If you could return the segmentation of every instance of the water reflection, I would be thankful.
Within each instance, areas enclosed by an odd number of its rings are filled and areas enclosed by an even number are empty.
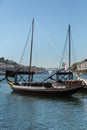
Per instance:
[[[22,129],[22,127],[25,127],[24,123],[21,124],[21,120],[22,122],[26,122],[26,127],[30,129],[52,129],[60,129],[58,128],[64,129],[64,125],[66,130],[66,128],[70,129],[73,124],[73,127],[77,127],[76,124],[77,119],[78,119],[79,115],[77,115],[78,111],[80,112],[80,116],[82,116],[82,114],[80,110],[82,110],[84,106],[83,102],[78,99],[79,98],[73,97],[69,98],[66,100],[63,98],[51,98],[43,97],[43,98],[38,96],[38,97],[29,96],[14,94],[13,95],[8,95],[7,97],[8,101],[7,105],[8,104],[6,108],[8,109],[8,117],[11,119],[16,120],[13,125],[17,127],[20,125],[20,127],[18,128]],[[16,123],[17,119],[18,121],[16,125]],[[83,124],[80,121],[81,125]],[[9,106],[10,104],[10,108],[9,110]],[[9,112],[12,111],[12,113]],[[61,123],[62,121],[62,125]],[[11,97],[12,96],[12,99]]]
[[[8,84],[3,83],[0,88],[0,129],[13,130],[55,130],[86,130],[87,128],[87,94],[82,93],[78,93],[69,98],[48,97],[46,96],[40,97],[42,96],[33,96],[17,94],[12,92],[9,86],[6,85]]]

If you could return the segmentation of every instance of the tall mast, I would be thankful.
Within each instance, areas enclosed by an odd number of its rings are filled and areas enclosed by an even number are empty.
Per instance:
[[[30,52],[30,56],[29,69],[29,82],[31,82],[31,70],[32,58],[32,54],[33,42],[34,29],[34,19],[33,17],[32,24],[32,30],[31,43]]]
[[[70,27],[70,23],[69,26],[68,30],[69,36],[69,69],[70,71],[71,61],[71,39],[70,34],[71,32]]]

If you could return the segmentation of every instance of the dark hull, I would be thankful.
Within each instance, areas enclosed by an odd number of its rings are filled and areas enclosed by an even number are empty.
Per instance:
[[[81,88],[79,92],[87,93],[87,86],[83,86],[85,87]]]
[[[47,96],[58,97],[69,97],[74,94],[78,92],[81,88],[82,87],[75,87],[77,88],[73,87],[75,88],[64,90],[54,90],[56,89],[50,90],[45,90],[41,91],[40,89],[40,91],[32,90],[26,90],[22,89],[24,90],[20,89],[14,89],[13,87],[13,92],[16,93],[24,94],[31,95],[43,96]]]
[[[38,87],[36,83],[36,85],[36,86],[33,87],[32,85],[32,87],[28,86],[23,86],[25,85],[22,86],[18,84],[14,84],[14,83],[8,80],[7,81],[7,82],[11,87],[13,91],[13,92],[22,94],[35,95],[41,96],[45,95],[45,96],[60,97],[69,97],[74,94],[78,92],[78,90],[79,92],[82,87],[83,89],[83,86],[79,86],[77,85],[75,86],[71,85],[68,87],[67,87],[63,85],[62,84],[60,89],[59,87],[61,86],[57,85],[57,88],[55,88],[52,86],[45,87],[41,86]],[[35,84],[35,83],[33,84],[34,86]]]

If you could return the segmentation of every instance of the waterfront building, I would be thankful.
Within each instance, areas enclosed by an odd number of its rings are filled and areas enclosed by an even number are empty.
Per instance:
[[[84,59],[84,61],[78,62],[77,67],[78,72],[79,71],[83,70],[87,70],[87,59]]]

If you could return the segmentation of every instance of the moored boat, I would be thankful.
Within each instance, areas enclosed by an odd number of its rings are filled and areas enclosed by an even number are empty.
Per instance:
[[[6,78],[5,78],[7,82],[11,87],[14,92],[19,93],[24,93],[36,95],[45,95],[47,96],[68,97],[74,94],[80,90],[83,86],[82,81],[76,80],[78,81],[74,80],[73,79],[73,74],[74,73],[70,72],[70,67],[68,72],[64,69],[63,69],[56,71],[56,72],[45,79],[39,82],[35,82],[34,83],[33,78],[35,74],[35,72],[31,70],[32,62],[32,57],[33,41],[34,25],[34,20],[33,18],[32,25],[32,31],[31,44],[30,59],[29,70],[28,72],[24,72],[19,69],[13,71],[9,70],[6,71]],[[23,80],[23,76],[27,76],[27,80]],[[9,77],[11,77],[15,80],[11,81]],[[70,24],[69,26],[69,32],[70,30]],[[21,77],[19,81],[19,76]],[[69,44],[70,46],[70,41]],[[69,58],[70,60],[70,55]],[[70,66],[70,61],[69,64]],[[55,76],[56,78],[53,77]],[[22,83],[21,81],[22,79]]]
[[[6,75],[6,79],[7,83],[11,86],[12,90],[17,93],[25,93],[31,95],[31,94],[34,95],[43,95],[50,96],[54,96],[61,97],[59,96],[64,97],[68,97],[74,94],[80,90],[83,86],[81,81],[67,80],[63,82],[59,81],[51,82],[53,81],[47,82],[42,81],[40,82],[25,82],[19,83],[15,80],[14,82],[10,81],[8,78],[8,75]],[[9,77],[11,77],[11,73],[10,75]],[[53,78],[51,77],[50,77],[51,79]],[[8,73],[8,71],[6,72]],[[15,76],[17,76],[16,74]]]

